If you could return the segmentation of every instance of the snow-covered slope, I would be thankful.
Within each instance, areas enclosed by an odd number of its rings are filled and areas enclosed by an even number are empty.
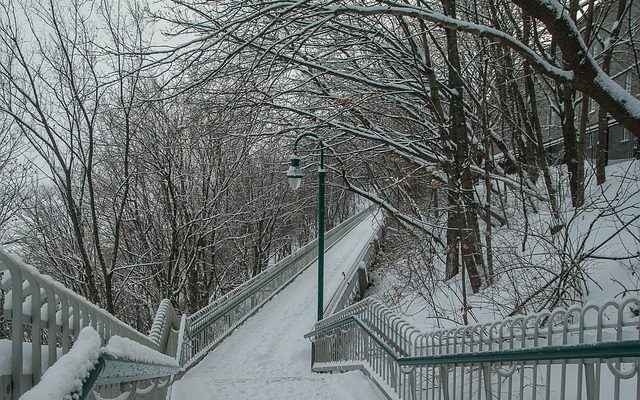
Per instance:
[[[310,342],[302,336],[312,330],[316,315],[316,296],[317,272],[314,264],[261,310],[173,386],[172,400],[247,399],[376,399],[383,398],[368,379],[359,371],[340,374],[315,374],[311,372]],[[371,216],[358,225],[344,238],[327,252],[325,259],[325,302],[343,279],[343,272],[347,270],[372,232],[375,217]]]
[[[467,286],[468,323],[487,322],[504,318],[513,313],[534,313],[543,309],[589,302],[600,304],[611,298],[619,300],[626,296],[637,295],[640,291],[640,161],[631,160],[607,167],[607,183],[597,187],[591,168],[587,163],[587,182],[585,186],[585,205],[578,209],[572,208],[568,185],[568,176],[565,166],[552,168],[554,181],[559,183],[559,220],[553,219],[548,204],[532,199],[536,212],[529,204],[526,227],[520,199],[514,192],[505,197],[503,206],[510,224],[494,227],[492,233],[494,267],[496,273],[494,285],[483,289],[475,296]],[[412,269],[406,266],[406,260],[401,260],[390,267],[378,270],[374,275],[374,286],[369,295],[380,299],[422,331],[455,327],[463,323],[462,315],[463,305],[460,275],[446,281],[442,264],[437,257],[433,265],[420,263],[416,256]],[[570,268],[572,273],[566,274],[568,282],[561,286],[555,277]],[[565,287],[560,301],[554,301],[552,290]],[[536,186],[540,193],[547,193],[541,178]],[[484,198],[484,188],[478,184],[479,198]],[[551,228],[558,225],[563,228],[553,235]],[[531,296],[534,301],[525,301]]]

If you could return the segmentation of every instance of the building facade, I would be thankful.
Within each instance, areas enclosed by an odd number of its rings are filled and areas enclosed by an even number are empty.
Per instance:
[[[612,56],[609,74],[623,88],[635,96],[640,98],[640,3],[626,0],[624,16],[617,22],[618,1],[604,0],[597,3],[594,19],[592,39],[590,45],[590,52],[599,65],[602,65],[606,51],[612,51]],[[562,108],[554,94],[547,91],[539,103],[541,106],[540,115],[546,117],[541,123],[545,139],[545,147],[548,153],[561,160],[562,148],[562,134],[561,113]],[[608,125],[608,154],[609,164],[639,156],[638,139],[614,119],[609,116]],[[593,99],[587,99],[588,117],[584,148],[585,158],[593,162],[596,158],[598,135],[598,120],[599,106]],[[579,93],[575,102],[577,119],[581,116],[582,100]],[[620,29],[616,40],[611,39],[616,27]],[[576,120],[576,129],[581,123]],[[584,30],[584,23],[578,25]]]

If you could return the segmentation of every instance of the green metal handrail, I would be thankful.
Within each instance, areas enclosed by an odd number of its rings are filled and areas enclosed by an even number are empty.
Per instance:
[[[456,399],[461,398],[523,398],[566,399],[582,398],[596,400],[606,394],[617,400],[635,397],[640,393],[640,319],[635,311],[640,304],[640,298],[630,297],[620,301],[609,300],[600,305],[592,303],[496,321],[467,326],[421,333],[379,302],[367,298],[316,324],[314,330],[306,335],[312,342],[312,371],[328,372],[358,369],[364,371],[382,391],[389,396],[412,400],[428,398]]]
[[[353,323],[357,324],[363,331],[395,361],[401,366],[422,366],[450,364],[455,365],[492,363],[505,363],[533,361],[572,360],[607,359],[627,359],[640,357],[640,340],[630,340],[614,342],[604,342],[583,344],[546,346],[534,348],[513,349],[463,353],[420,356],[401,356],[394,350],[359,318],[355,316],[349,316],[337,322],[306,334],[304,338],[311,338],[325,334]]]
[[[83,381],[82,388],[82,392],[80,393],[79,400],[85,400],[92,391],[96,384],[100,375],[105,367],[105,360],[103,356],[100,356],[94,367],[90,372],[89,376]]]
[[[130,360],[116,357],[106,353],[104,353],[99,356],[97,361],[89,375],[83,382],[82,392],[79,396],[80,400],[84,400],[98,386],[106,384],[120,383],[124,382],[128,383],[161,378],[169,379],[179,371],[179,366],[163,365]],[[107,371],[112,371],[108,375]]]
[[[234,291],[233,296],[224,298],[214,305],[207,306],[187,318],[185,332],[185,340],[183,346],[187,347],[191,345],[191,340],[199,340],[199,334],[207,343],[198,343],[198,350],[188,349],[183,350],[179,361],[186,370],[207,351],[231,332],[236,324],[240,323],[280,290],[283,286],[270,290],[269,294],[256,305],[241,311],[243,315],[234,322],[207,336],[205,331],[210,329],[218,322],[232,313],[255,295],[269,286],[272,282],[285,278],[284,286],[313,263],[317,256],[315,240],[305,246],[297,252],[282,260],[275,266],[266,270]],[[374,208],[370,207],[353,216],[331,230],[327,234],[327,241],[330,247],[368,216]],[[291,276],[287,275],[292,271],[296,273]]]

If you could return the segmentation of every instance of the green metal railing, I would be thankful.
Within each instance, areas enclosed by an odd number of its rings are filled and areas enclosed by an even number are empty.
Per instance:
[[[104,353],[99,356],[97,362],[87,378],[83,382],[82,392],[77,394],[79,400],[116,397],[128,392],[129,398],[135,398],[137,394],[146,394],[145,398],[162,400],[168,396],[166,391],[179,369],[178,365],[172,365],[143,362],[125,358],[120,358]],[[96,397],[96,392],[100,392],[100,397]]]
[[[589,304],[583,308],[575,307],[488,323],[422,334],[410,327],[377,301],[365,300],[328,319],[319,322],[313,332],[306,335],[312,342],[313,370],[326,372],[359,369],[367,373],[389,397],[408,399],[623,399],[639,398],[640,394],[640,377],[638,373],[640,354],[640,319],[634,311],[640,304],[640,299],[632,298],[621,302],[609,301],[602,305]]]
[[[212,349],[229,336],[232,332],[311,265],[317,257],[317,245],[315,239],[299,250],[209,305],[188,317],[185,324],[184,335],[179,361],[184,370],[188,369],[197,363]],[[327,249],[331,247],[367,217],[372,213],[372,207],[360,212],[326,233],[326,239]]]
[[[161,302],[149,335],[137,331],[67,288],[46,276],[0,248],[0,288],[4,295],[3,313],[10,322],[12,338],[8,355],[11,359],[11,370],[0,373],[0,400],[17,399],[30,389],[39,394],[48,389],[40,385],[44,371],[60,372],[64,367],[56,363],[61,357],[70,352],[77,343],[81,330],[91,328],[95,331],[95,351],[112,340],[127,338],[132,346],[142,346],[142,353],[150,351],[156,356],[163,355],[177,363],[151,362],[137,359],[135,352],[115,357],[107,352],[102,352],[84,382],[82,390],[74,389],[73,397],[96,398],[127,396],[131,399],[143,394],[145,398],[164,398],[171,382],[230,334],[240,325],[307,268],[317,257],[317,248],[314,240],[298,251],[191,316],[179,316],[168,299]],[[373,209],[369,207],[325,234],[329,248],[371,214]],[[41,337],[50,337],[51,332],[60,338],[61,346],[55,341],[42,342]],[[24,364],[33,366],[31,370],[25,371]],[[87,360],[89,367],[95,361]],[[30,336],[32,341],[25,340]]]

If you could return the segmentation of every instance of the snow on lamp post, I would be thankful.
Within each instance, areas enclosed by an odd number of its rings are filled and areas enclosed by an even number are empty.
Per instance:
[[[317,315],[317,321],[323,319],[323,308],[324,304],[323,299],[324,273],[324,185],[325,181],[324,158],[324,150],[325,146],[321,139],[316,135],[312,133],[302,133],[296,139],[293,146],[293,154],[290,158],[290,166],[287,172],[287,176],[291,187],[294,191],[299,188],[302,180],[303,174],[300,168],[300,159],[297,155],[297,146],[299,141],[304,138],[311,138],[317,141],[320,146],[320,164],[318,172],[318,205],[317,214],[318,236],[317,242],[318,246],[317,254],[318,274]]]

